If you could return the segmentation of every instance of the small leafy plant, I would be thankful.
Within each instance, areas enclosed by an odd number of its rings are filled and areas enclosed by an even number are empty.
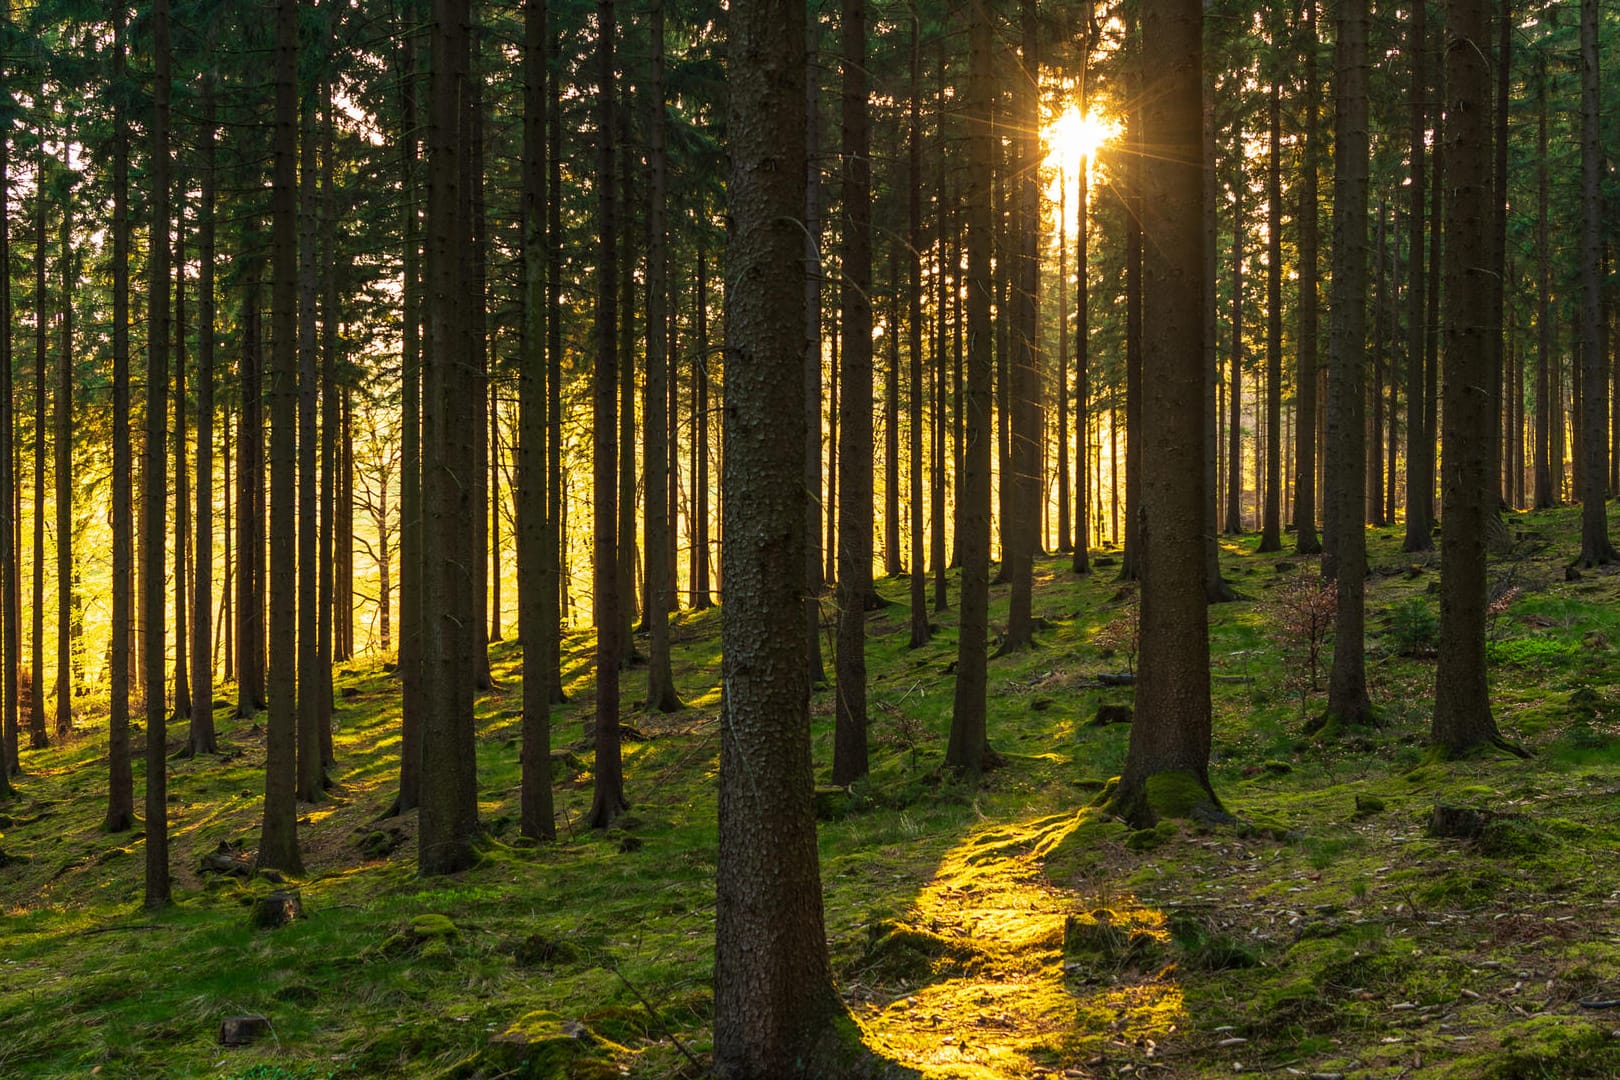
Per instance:
[[[1337,607],[1337,582],[1324,578],[1315,568],[1305,568],[1276,589],[1266,604],[1272,640],[1289,658],[1287,682],[1300,694],[1302,715],[1307,709],[1310,696],[1320,691],[1320,671],[1326,644],[1333,631]]]

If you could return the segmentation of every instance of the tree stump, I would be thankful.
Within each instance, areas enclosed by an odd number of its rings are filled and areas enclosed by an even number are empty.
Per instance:
[[[221,1045],[229,1047],[238,1047],[250,1045],[260,1037],[271,1033],[271,1026],[267,1017],[260,1015],[247,1015],[227,1018],[221,1021],[218,1039]]]
[[[250,917],[250,926],[260,929],[274,929],[282,927],[303,916],[300,893],[296,890],[277,890],[257,899],[254,903]]]
[[[1133,716],[1132,707],[1127,705],[1103,703],[1099,705],[1090,726],[1097,727],[1119,724],[1128,724],[1132,722]]]

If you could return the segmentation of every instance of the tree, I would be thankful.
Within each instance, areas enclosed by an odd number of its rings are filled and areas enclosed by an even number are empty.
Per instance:
[[[1208,779],[1211,721],[1207,612],[1204,594],[1204,469],[1187,467],[1185,447],[1203,447],[1205,386],[1202,313],[1202,12],[1197,0],[1143,0],[1143,39],[1154,44],[1153,74],[1143,109],[1144,142],[1157,150],[1141,169],[1144,249],[1143,438],[1141,635],[1144,646],[1137,682],[1136,709],[1126,766],[1111,803],[1114,811],[1141,828],[1166,815],[1223,815]]]
[[[946,766],[970,777],[978,777],[991,759],[986,730],[986,701],[991,484],[991,328],[990,324],[992,223],[988,198],[992,167],[992,23],[988,0],[969,0],[969,71],[965,110],[967,128],[967,348],[964,440],[961,495],[958,500],[958,532],[962,566],[957,668]]]
[[[149,166],[151,227],[148,262],[149,279],[146,384],[141,577],[146,728],[146,787],[145,906],[162,908],[170,902],[169,851],[167,828],[167,775],[165,677],[165,577],[166,437],[168,378],[170,263],[169,238],[170,190],[170,60],[168,0],[155,0],[152,11],[153,92]]]
[[[474,597],[480,551],[466,526],[476,512],[474,475],[475,403],[482,389],[466,328],[470,202],[462,166],[468,143],[463,106],[469,77],[469,0],[434,0],[430,30],[432,71],[428,130],[428,230],[425,262],[427,337],[424,363],[422,465],[424,527],[422,539],[422,663],[423,709],[418,860],[420,873],[429,876],[459,872],[473,863],[472,841],[478,827],[473,716],[473,647],[484,636]]]
[[[910,544],[910,647],[917,648],[926,643],[932,634],[927,611],[925,537],[923,434],[923,404],[928,392],[923,380],[922,347],[923,320],[921,178],[922,165],[921,128],[921,21],[915,9],[911,13],[910,84],[908,111],[908,247],[907,260],[909,305],[907,315],[910,401],[908,455],[909,462]]]
[[[109,654],[108,808],[103,827],[114,833],[130,830],[135,822],[129,724],[129,690],[132,541],[129,339],[129,262],[130,230],[128,200],[129,138],[123,86],[127,78],[126,9],[121,1],[113,6],[113,49],[110,81],[115,89],[113,102],[112,225],[113,313],[112,336],[112,585]],[[8,334],[0,334],[0,460],[9,460],[10,343]],[[9,546],[10,469],[0,471],[0,562],[10,567]],[[0,210],[0,265],[9,265],[5,236],[7,229]],[[6,672],[16,672],[9,655],[12,638],[8,609],[5,631],[7,653]],[[9,290],[2,290],[0,321],[9,326]],[[11,692],[8,687],[7,714],[9,732]],[[9,582],[2,589],[9,596]]]
[[[1269,90],[1268,114],[1267,207],[1267,328],[1265,421],[1266,425],[1266,450],[1263,524],[1259,550],[1264,552],[1282,551],[1281,529],[1282,371],[1282,246],[1283,216],[1281,182],[1281,73],[1274,73]],[[1280,15],[1274,15],[1273,49],[1279,48],[1282,42]]]
[[[1342,0],[1336,14],[1334,233],[1330,341],[1330,376],[1326,448],[1327,556],[1323,574],[1335,577],[1338,591],[1334,650],[1326,722],[1350,727],[1370,722],[1374,716],[1366,687],[1364,641],[1366,554],[1365,513],[1365,391],[1364,387],[1368,196],[1367,0]]]
[[[258,855],[259,865],[297,874],[303,871],[297,834],[296,610],[290,584],[297,579],[293,499],[297,366],[297,137],[298,5],[296,0],[277,0],[275,34],[275,118],[271,199],[272,249],[270,432],[270,510],[269,578],[283,584],[271,593],[269,611],[269,655],[264,816]]]
[[[72,442],[74,381],[73,372],[73,305],[77,280],[72,223],[72,172],[64,167],[62,173],[60,251],[61,294],[60,339],[53,419],[57,575],[56,735],[60,741],[72,733],[73,662],[74,627],[73,618],[74,587]],[[43,505],[36,507],[36,516],[43,517]]]
[[[317,158],[314,93],[301,86],[298,130],[300,154],[297,209],[297,431],[296,444],[297,466],[297,767],[299,800],[311,803],[322,801],[326,786],[326,771],[321,747],[319,697],[325,685],[319,670],[317,602],[318,598],[317,381],[317,239],[320,225],[317,214]]]
[[[14,314],[11,288],[0,289],[0,338],[0,466],[0,533],[0,626],[3,654],[0,671],[4,683],[0,714],[0,795],[7,798],[13,791],[11,777],[20,771],[18,696],[18,612],[15,600],[19,561],[15,543],[15,472],[10,466],[14,453],[14,387],[11,327]],[[10,267],[10,124],[0,127],[0,267]],[[118,731],[115,724],[108,740],[113,783],[109,801],[116,806],[119,793]],[[122,70],[122,7],[115,11],[115,71]],[[14,105],[8,82],[0,78],[0,104],[8,117]],[[10,32],[10,4],[0,5],[0,31]],[[125,128],[118,124],[114,150],[128,146]],[[123,771],[128,774],[127,723],[124,729]],[[123,191],[115,181],[115,194]],[[125,814],[132,818],[132,807]],[[114,685],[113,700],[118,700]]]
[[[547,559],[546,416],[545,262],[546,94],[547,5],[544,0],[527,0],[524,7],[523,72],[524,94],[523,133],[523,290],[522,363],[519,374],[520,424],[518,443],[517,566],[519,577],[519,629],[524,655],[520,828],[524,836],[551,841],[556,836],[550,769],[550,709],[552,666],[546,622],[545,589],[556,590],[542,568]]]
[[[1410,163],[1410,188],[1408,194],[1409,281],[1407,295],[1407,474],[1403,552],[1432,551],[1431,493],[1433,488],[1434,446],[1426,437],[1424,418],[1424,346],[1425,340],[1424,217],[1427,96],[1429,92],[1426,63],[1428,40],[1425,2],[1412,4],[1406,49],[1410,69],[1408,150]]]
[[[649,132],[648,243],[647,375],[644,425],[645,495],[645,556],[647,583],[644,617],[649,633],[647,708],[668,713],[682,707],[675,689],[670,656],[669,602],[674,593],[666,553],[670,523],[667,486],[654,480],[669,471],[668,410],[669,359],[668,310],[668,238],[665,220],[668,154],[666,144],[667,110],[664,85],[664,0],[655,0],[651,10],[651,80],[648,88],[650,117]]]
[[[213,717],[213,661],[212,653],[214,509],[213,468],[216,319],[215,284],[216,243],[215,210],[217,181],[215,157],[216,127],[216,99],[213,75],[206,75],[203,83],[200,138],[201,203],[198,222],[199,262],[198,295],[196,500],[195,519],[195,572],[193,604],[192,690],[194,699],[187,748],[192,755],[216,752],[218,746]]]
[[[624,794],[619,727],[619,667],[622,648],[617,541],[618,456],[617,409],[619,358],[617,354],[618,247],[615,96],[616,76],[614,56],[614,0],[598,0],[598,123],[599,251],[595,329],[596,356],[593,391],[593,478],[594,590],[597,628],[594,792],[587,821],[594,828],[605,828],[629,806]]]
[[[1447,166],[1452,194],[1445,207],[1446,242],[1442,258],[1447,308],[1444,326],[1444,453],[1442,475],[1441,607],[1432,740],[1445,754],[1456,754],[1501,740],[1490,710],[1485,651],[1488,592],[1486,565],[1487,524],[1496,511],[1495,452],[1488,395],[1480,389],[1489,385],[1494,353],[1488,346],[1490,292],[1486,257],[1492,148],[1489,62],[1484,47],[1489,27],[1489,6],[1482,0],[1448,0],[1445,61]]]
[[[1607,350],[1605,341],[1602,260],[1603,229],[1602,180],[1604,170],[1601,128],[1600,72],[1598,40],[1599,7],[1596,0],[1580,0],[1581,110],[1580,367],[1581,409],[1579,417],[1581,432],[1580,496],[1582,507],[1580,566],[1591,567],[1620,561],[1620,555],[1609,539],[1605,499],[1608,475]]]
[[[1318,178],[1317,158],[1320,86],[1317,77],[1317,0],[1303,0],[1299,22],[1303,67],[1304,120],[1298,217],[1298,333],[1295,383],[1297,395],[1296,414],[1294,517],[1296,553],[1303,555],[1320,553],[1321,547],[1316,528],[1316,419],[1318,411]]]
[[[795,1075],[828,1078],[866,1075],[864,1049],[847,1039],[848,1021],[831,981],[825,936],[812,797],[808,671],[803,634],[780,632],[801,619],[806,507],[798,489],[804,474],[804,238],[799,222],[805,199],[804,4],[793,0],[737,0],[730,8],[727,134],[730,154],[726,387],[723,522],[723,686],[715,961],[714,1072],[727,1080]]]
[[[836,700],[833,782],[842,787],[867,774],[865,622],[872,588],[873,363],[872,359],[871,174],[868,104],[869,82],[865,0],[843,0],[841,24],[843,76],[842,103],[842,204],[844,215],[841,296],[843,354],[840,372],[838,532]]]

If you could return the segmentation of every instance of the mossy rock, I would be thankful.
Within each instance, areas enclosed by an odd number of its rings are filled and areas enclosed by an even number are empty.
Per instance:
[[[917,982],[928,978],[943,968],[966,971],[971,969],[978,958],[977,951],[967,942],[957,939],[949,939],[924,928],[893,920],[882,920],[871,925],[868,930],[869,943],[857,966],[867,980],[881,982]]]
[[[1126,836],[1124,843],[1127,849],[1136,852],[1144,852],[1154,850],[1163,846],[1176,837],[1178,830],[1173,821],[1161,819],[1155,826],[1146,829],[1134,830]]]
[[[1504,816],[1488,822],[1480,832],[1476,842],[1477,849],[1484,855],[1496,857],[1511,857],[1543,853],[1558,845],[1558,841],[1551,833],[1528,818],[1513,816]]]
[[[549,1011],[538,1010],[524,1015],[493,1037],[485,1048],[453,1070],[456,1077],[495,1076],[521,1078],[525,1080],[592,1080],[617,1074],[614,1057],[625,1049],[594,1033],[587,1024],[577,1020],[566,1020]]]
[[[1386,808],[1385,802],[1376,795],[1355,795],[1353,819],[1361,820],[1383,812]]]
[[[565,966],[575,963],[579,958],[579,950],[567,941],[552,939],[534,933],[512,948],[514,962],[520,967],[553,966]]]
[[[393,957],[412,955],[438,966],[448,966],[454,962],[453,946],[460,935],[460,930],[452,920],[441,914],[428,913],[412,917],[406,929],[390,936],[379,947],[378,951],[384,956]]]

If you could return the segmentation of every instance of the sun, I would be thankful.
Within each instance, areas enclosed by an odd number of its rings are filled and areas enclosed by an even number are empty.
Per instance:
[[[1082,113],[1077,106],[1071,105],[1046,125],[1042,138],[1047,148],[1047,165],[1071,173],[1077,169],[1082,159],[1093,161],[1098,150],[1119,132],[1119,123],[1093,112]]]

